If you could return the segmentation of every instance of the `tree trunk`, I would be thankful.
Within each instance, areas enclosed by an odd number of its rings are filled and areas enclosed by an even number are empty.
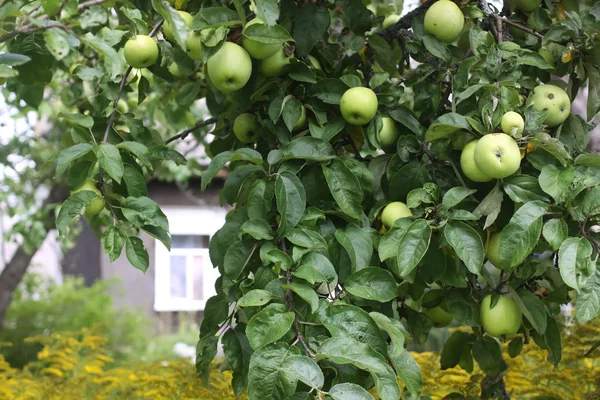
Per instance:
[[[13,294],[26,272],[33,257],[39,248],[38,246],[30,253],[26,253],[23,246],[19,246],[13,256],[0,273],[0,329],[3,325],[4,321]],[[69,193],[68,188],[62,185],[56,185],[51,188],[49,195],[42,204],[41,209],[44,210],[51,204],[62,202],[68,197]],[[43,220],[44,225],[48,231],[54,228],[54,219],[51,214],[47,214]]]

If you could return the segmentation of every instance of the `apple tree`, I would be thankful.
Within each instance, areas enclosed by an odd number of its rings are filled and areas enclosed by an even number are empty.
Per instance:
[[[406,348],[407,342],[424,343],[432,326],[463,325],[447,340],[441,355],[441,369],[457,366],[473,372],[475,362],[486,375],[481,385],[481,398],[510,398],[502,378],[507,368],[501,344],[508,341],[508,355],[516,357],[525,342],[535,341],[555,366],[561,361],[561,304],[574,303],[577,321],[582,324],[600,315],[600,271],[596,265],[600,248],[600,155],[587,151],[592,118],[600,109],[599,33],[600,4],[585,1],[511,0],[500,9],[485,1],[426,1],[401,17],[402,2],[257,0],[207,1],[66,1],[33,2],[25,15],[4,3],[1,9],[13,25],[0,39],[9,46],[0,73],[9,78],[6,89],[31,107],[39,107],[48,83],[62,82],[54,91],[70,93],[78,108],[56,115],[70,129],[54,162],[57,180],[65,180],[73,190],[57,214],[56,226],[62,235],[83,213],[102,230],[102,246],[113,260],[124,252],[133,266],[145,271],[150,263],[138,233],[152,234],[169,247],[168,222],[158,205],[146,196],[145,181],[164,163],[187,161],[171,145],[210,125],[213,139],[204,143],[211,162],[202,172],[203,191],[222,168],[228,166],[228,178],[220,194],[222,202],[233,206],[224,226],[210,239],[210,258],[221,275],[215,286],[218,294],[207,302],[197,348],[197,371],[204,380],[221,342],[236,396],[247,391],[249,399],[373,399],[419,398],[423,388],[419,367]],[[180,124],[202,98],[211,116],[176,135],[155,118]],[[44,53],[52,70],[45,82],[29,83],[38,53]],[[583,87],[588,87],[587,120],[571,112],[571,103]],[[120,100],[137,93],[131,106]]]

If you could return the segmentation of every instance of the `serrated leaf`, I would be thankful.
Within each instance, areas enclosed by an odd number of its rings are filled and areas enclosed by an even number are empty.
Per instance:
[[[296,378],[287,373],[285,367],[286,365],[285,360],[290,356],[294,355],[288,345],[280,342],[269,345],[255,352],[250,359],[248,377],[248,393],[249,399],[274,400],[280,400],[292,395],[296,391],[297,382]]]
[[[349,168],[340,160],[333,160],[329,166],[322,164],[323,173],[331,194],[342,211],[352,218],[359,220],[363,212],[362,203],[362,193],[359,181]]]
[[[444,229],[444,235],[449,244],[452,246],[458,256],[465,264],[470,272],[479,276],[483,265],[484,257],[484,249],[482,240],[478,233],[471,227],[465,223],[460,221],[450,221]]]
[[[330,260],[322,254],[315,252],[310,252],[305,255],[300,262],[298,268],[292,272],[292,275],[305,280],[312,284],[324,282],[331,283],[336,279],[337,275],[334,267]]]
[[[101,143],[103,144],[93,146],[93,150],[98,160],[100,167],[104,169],[109,176],[113,178],[116,182],[120,184],[124,173],[124,165],[117,147],[108,143]]]
[[[124,216],[135,226],[140,227],[146,225],[156,226],[166,231],[170,230],[167,218],[156,202],[147,197],[127,197],[122,204],[122,211]]]
[[[352,295],[369,300],[373,300],[384,303],[394,299],[398,294],[397,285],[391,273],[381,268],[372,267],[368,267],[355,272],[348,276],[344,282],[344,287],[346,291]]]
[[[352,383],[342,383],[334,385],[329,391],[328,394],[333,400],[374,400],[373,396],[366,390],[360,386],[356,384]]]
[[[226,250],[223,261],[223,275],[233,280],[238,278],[238,277],[246,267],[256,248],[256,246],[251,246],[241,241],[236,241]]]
[[[555,218],[548,221],[544,224],[542,231],[543,236],[550,245],[553,250],[558,250],[563,242],[567,239],[568,235],[568,225],[563,219],[559,219]]]
[[[401,277],[405,277],[414,270],[426,253],[431,239],[432,231],[425,219],[418,219],[407,228],[399,242],[397,252],[397,263],[393,269],[396,274]]]
[[[92,201],[98,197],[95,192],[87,190],[82,190],[71,195],[62,205],[56,219],[56,227],[60,235],[66,235],[69,226],[78,221],[79,217],[83,214],[85,210],[92,202]]]
[[[295,317],[293,312],[287,311],[287,307],[282,304],[270,304],[257,313],[250,319],[246,328],[246,333],[250,344],[253,349],[257,350],[264,346],[274,342],[283,337],[292,326]]]
[[[343,337],[339,336],[325,340],[322,344],[317,354],[317,360],[329,359],[338,364],[350,364],[360,369],[375,373],[385,373],[387,370],[387,365],[383,356],[368,345],[360,342],[350,337]]]
[[[541,299],[537,297],[534,293],[528,291],[520,287],[515,293],[511,288],[510,290],[511,296],[516,302],[519,308],[535,330],[540,334],[544,334],[547,326],[547,313],[544,304]]]
[[[352,266],[352,271],[356,271],[368,267],[373,250],[373,244],[371,236],[364,230],[353,224],[349,224],[345,230],[338,229],[335,233],[335,238],[344,248],[349,255]]]
[[[583,324],[600,315],[600,269],[596,269],[595,273],[587,279],[585,283],[581,288],[577,296],[575,307],[575,313],[579,324]]]
[[[272,234],[272,228],[266,220],[257,218],[253,218],[248,220],[241,226],[240,230],[240,234],[247,234],[257,240],[271,240],[275,237]]]
[[[126,239],[126,256],[131,265],[145,273],[149,267],[149,256],[145,248],[142,240],[137,237],[133,236],[128,236]]]
[[[281,285],[282,289],[288,289],[294,292],[309,304],[313,313],[316,312],[319,306],[319,301],[318,297],[316,293],[311,286],[305,283],[297,282],[293,282],[286,285]]]
[[[442,206],[447,210],[461,203],[465,199],[469,196],[477,192],[477,189],[471,189],[460,186],[454,187],[447,191],[444,195],[442,202]]]
[[[115,225],[109,225],[103,233],[101,239],[101,244],[104,252],[108,254],[110,261],[113,262],[119,258],[122,252],[122,250],[125,244],[126,237],[120,227]]]
[[[237,301],[237,305],[241,307],[254,307],[261,306],[268,303],[272,299],[272,295],[270,291],[259,289],[254,289],[247,293],[243,296]]]
[[[578,291],[580,290],[582,282],[585,282],[585,278],[589,274],[587,271],[591,262],[590,257],[593,251],[592,246],[588,240],[582,237],[572,237],[565,240],[560,247],[558,255],[558,264],[561,275],[565,283],[570,287]]]
[[[92,150],[92,146],[88,143],[80,143],[67,148],[62,150],[59,155],[57,161],[56,176],[62,176],[71,162],[87,154]]]
[[[574,168],[570,167],[559,169],[555,166],[550,164],[544,167],[541,172],[539,178],[539,183],[542,190],[554,198],[557,203],[562,203],[568,195],[568,191],[572,184],[575,176],[575,172]]]
[[[151,163],[149,159],[150,155],[148,148],[144,145],[140,143],[132,141],[123,141],[115,146],[120,149],[124,149],[130,152],[136,156],[142,163],[144,165],[151,168]]]
[[[288,231],[296,226],[301,219],[306,206],[306,195],[304,187],[298,177],[288,172],[284,172],[278,175],[275,184],[275,193],[277,210],[281,217],[281,221],[278,228],[278,234],[283,235]]]

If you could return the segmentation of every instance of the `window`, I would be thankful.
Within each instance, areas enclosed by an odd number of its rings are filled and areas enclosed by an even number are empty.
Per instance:
[[[155,259],[155,300],[154,309],[159,312],[170,311],[194,311],[203,310],[208,299],[215,294],[214,285],[219,272],[211,265],[208,248],[211,235],[224,224],[224,213],[220,210],[179,210],[165,210],[171,229],[171,249],[170,253],[157,239],[155,243],[156,254]]]

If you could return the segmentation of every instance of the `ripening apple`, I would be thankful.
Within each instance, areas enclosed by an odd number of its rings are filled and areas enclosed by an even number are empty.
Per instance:
[[[292,129],[293,132],[296,132],[306,127],[307,121],[306,108],[303,106],[301,106],[301,115],[299,119]]]
[[[501,130],[506,134],[510,135],[514,137],[521,137],[524,129],[525,123],[523,117],[519,114],[513,111],[509,111],[504,114],[501,121]]]
[[[443,327],[447,326],[452,322],[453,318],[452,314],[448,312],[445,305],[440,305],[430,309],[425,308],[423,311],[432,321],[434,327]]]
[[[409,217],[413,215],[410,209],[402,202],[396,201],[388,204],[383,210],[381,214],[381,218],[382,222],[387,228],[391,228],[394,224],[395,221],[401,218]]]
[[[214,55],[209,58],[207,63],[208,75],[211,81],[217,89],[223,92],[231,92],[239,90],[249,81],[252,71],[252,62],[250,57],[246,51],[240,46],[231,42],[225,42],[219,50]]]
[[[246,144],[256,142],[260,134],[260,128],[258,123],[253,115],[249,113],[243,113],[238,116],[234,121],[233,130],[234,134],[239,141]]]
[[[528,100],[528,105],[532,105],[532,108],[539,111],[544,110],[548,111],[546,119],[544,122],[548,127],[555,127],[561,124],[566,120],[570,113],[570,108],[571,104],[569,97],[565,91],[558,87],[553,85],[542,85],[535,87]]]
[[[280,47],[282,48],[269,57],[262,60],[260,66],[260,71],[264,76],[269,77],[275,77],[281,75],[283,72],[285,67],[290,64],[290,59],[295,57],[293,54],[288,57],[286,55],[284,47]]]
[[[393,13],[385,17],[385,18],[382,24],[383,28],[385,29],[394,24],[400,19],[400,15],[396,14]]]
[[[510,268],[505,267],[501,260],[499,256],[500,232],[498,232],[491,235],[487,245],[487,249],[486,253],[488,261],[497,268],[504,270],[509,270]]]
[[[198,61],[202,61],[203,47],[201,40],[201,33],[198,31],[190,32],[186,40],[187,52],[188,56],[194,60]]]
[[[254,40],[248,38],[243,35],[242,41],[242,45],[246,51],[250,54],[251,57],[256,59],[261,60],[268,58],[275,54],[282,46],[281,44],[267,44]],[[264,24],[265,22],[259,18],[255,18],[244,25],[243,32],[250,26],[256,24]]]
[[[482,173],[496,179],[501,179],[509,176],[515,173],[519,169],[521,160],[521,154],[518,146],[513,138],[503,133],[495,133],[485,135],[478,141],[475,147],[474,155],[475,163]]]
[[[375,117],[378,107],[378,100],[376,94],[371,89],[363,87],[354,87],[347,90],[342,96],[340,104],[341,113],[344,119],[349,123],[353,125],[364,125],[370,122]]]
[[[434,36],[443,42],[450,43],[457,39],[463,30],[464,24],[464,15],[459,7],[454,2],[447,0],[439,0],[430,7],[425,14],[424,23],[425,32]]]
[[[179,66],[176,62],[172,62],[168,69],[168,70],[172,75],[178,78],[182,78],[188,76],[188,74],[182,72]]]
[[[514,11],[521,11],[525,13],[529,13],[532,12],[541,5],[542,0],[509,0],[509,4],[513,12]]]
[[[399,136],[399,132],[393,119],[389,117],[383,117],[382,120],[383,125],[378,135],[380,145],[382,150],[387,153],[396,153],[396,145]]]
[[[165,36],[169,41],[174,42],[175,42],[175,38],[174,37],[172,27],[166,20],[163,26],[163,32]],[[177,11],[177,13],[181,16],[184,21],[185,25],[189,27],[192,23],[193,17],[192,15],[185,11]]]
[[[482,326],[487,333],[494,337],[511,336],[517,333],[522,323],[522,313],[514,299],[506,296],[501,296],[493,308],[491,306],[492,295],[488,295],[482,301],[480,309],[480,317]]]
[[[86,216],[91,216],[95,215],[99,213],[104,209],[105,205],[105,201],[100,190],[96,187],[96,183],[92,178],[87,178],[79,187],[72,191],[72,194],[82,191],[91,191],[95,193],[97,197],[93,199],[90,205],[86,208],[85,213]]]
[[[462,151],[460,161],[461,167],[463,172],[467,178],[474,182],[487,182],[493,179],[482,172],[479,168],[475,162],[474,154],[475,150],[478,140],[474,140],[465,145]]]
[[[128,64],[134,68],[146,68],[152,65],[157,61],[159,54],[158,44],[149,36],[145,35],[137,35],[137,36],[127,41],[124,47],[124,55]]]
[[[542,47],[538,50],[538,54],[540,54],[548,63],[549,64],[554,67],[554,56],[552,52],[549,49]]]

